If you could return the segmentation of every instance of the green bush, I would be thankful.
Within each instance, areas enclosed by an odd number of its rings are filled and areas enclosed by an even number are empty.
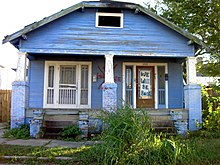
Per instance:
[[[142,110],[136,111],[127,107],[115,111],[115,113],[110,113],[103,119],[105,123],[105,128],[101,138],[102,144],[97,145],[90,148],[90,152],[85,155],[90,162],[97,162],[101,164],[174,164],[181,161],[188,153],[188,149],[186,145],[177,140],[163,138],[159,135],[153,134],[151,131],[151,127],[149,118],[146,111]]]
[[[72,126],[68,126],[64,128],[63,129],[59,134],[60,135],[62,139],[67,140],[76,140],[78,136],[82,134],[82,133],[79,127],[75,125],[70,125]]]
[[[211,89],[204,88],[204,86],[202,90],[202,94],[203,112],[203,128],[210,131],[220,130],[220,89],[217,87],[213,87],[212,91],[213,90],[216,95],[217,96],[212,96],[207,92]]]
[[[21,125],[17,128],[14,128],[6,131],[3,136],[5,138],[11,138],[22,139],[26,139],[30,138],[30,130],[29,125]]]

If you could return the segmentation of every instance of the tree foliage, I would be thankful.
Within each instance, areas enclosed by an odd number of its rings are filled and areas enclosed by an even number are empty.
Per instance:
[[[169,20],[175,24],[195,35],[203,41],[207,46],[207,48],[198,50],[196,53],[196,55],[210,54],[210,58],[205,64],[199,65],[199,69],[203,74],[211,76],[220,76],[220,18],[220,0],[160,0],[155,7],[155,11],[156,11]]]

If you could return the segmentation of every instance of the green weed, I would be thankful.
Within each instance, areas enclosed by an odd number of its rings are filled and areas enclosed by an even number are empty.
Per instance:
[[[3,136],[4,138],[8,138],[23,139],[29,139],[30,137],[30,130],[29,125],[21,125],[17,128],[10,129],[5,132]]]
[[[202,95],[203,119],[203,128],[207,130],[212,131],[220,130],[220,91],[219,87],[214,86],[214,87],[210,89],[211,88],[202,88]],[[216,94],[214,96],[210,94],[210,91],[214,91],[212,92]]]
[[[97,162],[101,164],[174,164],[181,163],[184,158],[182,157],[189,153],[187,144],[184,144],[179,141],[172,138],[168,139],[164,138],[160,135],[153,134],[151,131],[151,123],[146,111],[142,110],[136,111],[127,107],[115,111],[115,113],[110,113],[104,117],[105,127],[104,131],[102,135],[101,139],[104,143],[91,147],[89,152],[85,155],[90,162]]]
[[[82,132],[79,127],[75,125],[70,125],[72,126],[68,126],[64,128],[63,129],[59,134],[61,138],[61,139],[70,141],[75,140],[77,140],[78,137],[80,137],[78,136],[82,134]]]

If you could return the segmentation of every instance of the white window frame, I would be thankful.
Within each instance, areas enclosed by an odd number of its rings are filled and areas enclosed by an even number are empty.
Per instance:
[[[44,88],[43,107],[46,108],[61,108],[59,109],[65,108],[72,109],[81,108],[79,109],[86,108],[91,108],[91,84],[92,62],[84,61],[45,61],[44,78]],[[77,90],[77,94],[76,105],[58,104],[58,99],[59,93],[58,88],[59,90],[59,70],[61,65],[76,65],[76,74]],[[86,105],[82,105],[80,104],[81,84],[81,66],[83,65],[88,65],[88,104]],[[54,90],[55,88],[54,95],[54,104],[47,104],[47,92],[48,76],[48,72],[49,66],[54,66]]]
[[[137,63],[131,62],[124,62],[123,64],[122,71],[123,75],[122,76],[123,80],[122,89],[123,87],[122,94],[123,104],[125,104],[126,94],[125,90],[126,86],[125,82],[126,66],[133,66],[133,108],[136,108],[136,67],[139,66],[152,66],[154,67],[155,81],[155,95],[154,99],[155,103],[155,109],[158,109],[159,106],[158,101],[158,80],[157,75],[158,77],[157,68],[159,66],[164,66],[165,68],[165,74],[168,74],[168,63],[147,63],[135,62]],[[168,81],[165,81],[165,104],[167,110],[169,106],[168,103]]]
[[[96,12],[96,27],[103,28],[123,28],[124,26],[124,17],[123,13],[110,13],[100,12]],[[109,16],[116,17],[120,17],[120,27],[108,26],[99,26],[99,16]]]

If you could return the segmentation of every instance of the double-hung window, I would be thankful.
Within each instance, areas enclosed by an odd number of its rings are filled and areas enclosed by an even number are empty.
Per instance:
[[[47,108],[91,108],[91,62],[64,62],[46,61],[45,64],[45,78],[44,89],[45,87],[44,94],[44,107]]]

